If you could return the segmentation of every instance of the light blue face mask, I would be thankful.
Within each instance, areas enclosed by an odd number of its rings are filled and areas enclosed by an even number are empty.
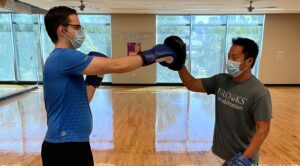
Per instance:
[[[81,47],[81,46],[83,43],[85,39],[85,36],[84,31],[80,30],[75,30],[75,36],[73,40],[68,37],[65,35],[65,37],[69,40],[70,40],[71,43],[74,48],[76,49],[80,47]]]
[[[230,60],[228,60],[227,65],[226,64],[228,74],[232,76],[233,77],[238,77],[244,70],[245,72],[245,68],[242,72],[240,69],[240,65],[246,61],[242,62],[238,62]]]

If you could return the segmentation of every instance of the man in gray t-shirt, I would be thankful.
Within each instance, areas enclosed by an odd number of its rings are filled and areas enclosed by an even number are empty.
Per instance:
[[[249,165],[258,163],[259,159],[258,152],[261,145],[269,133],[270,125],[270,121],[272,117],[271,98],[268,89],[251,73],[251,69],[254,65],[258,52],[258,45],[253,41],[246,38],[238,38],[232,40],[233,44],[228,55],[228,61],[226,65],[228,74],[219,74],[208,78],[196,79],[187,71],[186,66],[179,70],[179,75],[183,83],[189,90],[197,92],[204,92],[215,95],[215,124],[212,151],[217,156],[226,161],[224,165]]]

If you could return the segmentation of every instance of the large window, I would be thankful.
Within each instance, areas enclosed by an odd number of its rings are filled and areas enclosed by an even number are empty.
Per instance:
[[[227,59],[228,51],[232,43],[231,42],[232,38],[241,37],[246,37],[255,40],[261,49],[264,18],[264,15],[213,15],[175,16],[165,16],[157,16],[157,43],[163,43],[165,38],[171,35],[176,35],[183,38],[187,45],[187,54],[188,56],[186,65],[191,74],[197,78],[208,77],[225,71],[225,63]],[[157,83],[181,83],[177,73],[159,65],[157,66]],[[258,77],[258,69],[260,57],[260,53],[252,72]]]
[[[0,14],[0,61],[0,81],[13,81],[15,80],[14,61],[14,54],[12,40],[12,30],[11,23],[10,19],[11,19],[9,14]]]
[[[190,31],[190,16],[171,16],[173,17],[167,16],[158,16],[156,20],[157,20],[157,35],[156,39],[157,39],[156,43],[161,44],[163,43],[166,37],[176,34],[178,36],[182,38],[187,45],[187,49],[189,47]],[[180,79],[177,72],[173,71],[168,70],[170,69],[164,67],[158,64],[157,69],[157,82],[180,82]],[[189,58],[190,57],[187,57],[187,62]]]
[[[262,16],[254,15],[256,16],[244,15],[230,15],[232,16],[228,16],[228,25],[227,40],[226,51],[228,52],[229,49],[231,45],[232,39],[232,38],[241,37],[245,37],[249,38],[253,40],[258,44],[260,48],[259,50],[262,50],[262,37],[263,29],[264,17]],[[260,57],[261,54],[259,54],[256,61],[255,65],[252,70],[253,73],[257,76],[258,76]]]
[[[110,16],[106,15],[105,16],[101,15],[80,15],[79,18],[82,25],[84,26],[85,30],[84,29],[85,35],[85,41],[82,46],[79,50],[85,53],[87,53],[90,51],[97,51],[102,53],[108,56],[111,56],[111,31]],[[107,73],[104,77],[103,82],[111,82],[111,75]]]
[[[38,37],[39,37],[38,15],[15,14],[12,15],[13,30],[15,50],[16,59],[17,67],[17,72],[18,80],[21,81],[34,81],[38,80],[38,63],[40,52],[39,53],[40,49],[39,41]]]
[[[41,49],[43,62],[45,63],[46,60],[50,53],[54,48],[54,45],[51,40],[47,33],[44,23],[44,15],[40,15],[40,21],[41,25],[40,23],[41,44]]]
[[[0,81],[42,81],[42,73],[43,65],[50,53],[55,48],[45,29],[44,22],[44,15],[40,15],[34,14],[30,15],[24,14],[0,14],[0,46],[1,50],[0,55],[1,60],[0,63],[1,66],[0,71]],[[111,54],[111,20],[109,15],[79,15],[80,20],[85,29],[86,40],[83,45],[79,50],[85,53],[92,51],[97,51],[110,56]],[[111,82],[111,78],[110,75],[106,75],[103,81],[106,82]]]
[[[224,61],[223,57],[226,26],[226,16],[219,16],[196,16],[192,17],[191,38],[191,48],[190,46],[191,52],[191,74],[196,77],[207,77],[219,73],[223,71],[223,65]]]

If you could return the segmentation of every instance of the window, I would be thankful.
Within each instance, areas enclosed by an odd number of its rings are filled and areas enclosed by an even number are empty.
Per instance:
[[[0,71],[0,81],[42,81],[43,65],[50,53],[54,48],[54,46],[46,31],[44,23],[44,15],[32,14],[33,15],[21,14],[0,14],[0,46],[1,50],[0,55],[1,60],[0,63],[1,66]],[[79,15],[80,20],[85,29],[86,40],[79,50],[85,53],[92,51],[97,51],[107,55],[107,56],[111,56],[111,17],[108,15]],[[111,82],[111,75],[105,75],[103,82]]]
[[[197,78],[204,77],[208,77],[219,73],[223,71],[223,65],[224,61],[223,54],[225,46],[224,43],[226,27],[226,16],[192,16],[191,41],[191,74]]]
[[[232,16],[228,16],[228,24],[227,41],[227,45],[226,47],[227,53],[232,43],[232,38],[240,37],[244,37],[249,38],[255,41],[259,46],[259,50],[262,50],[262,36],[263,30],[264,16],[252,15],[230,15]],[[261,51],[259,54],[256,60],[255,65],[252,70],[253,73],[257,76],[258,76]]]
[[[83,53],[87,53],[91,51],[95,51],[100,52],[108,56],[109,57],[111,57],[111,23],[110,16],[108,15],[79,15],[79,18],[81,23],[84,27],[85,36],[85,40],[82,46],[79,50],[83,52]],[[104,77],[103,82],[111,82],[111,75],[107,73]]]
[[[51,40],[47,33],[44,23],[44,15],[40,15],[40,24],[41,22],[40,26],[41,36],[40,35],[41,39],[41,49],[43,61],[44,64],[45,62],[48,57],[50,53],[54,48],[54,45]]]
[[[14,56],[12,40],[12,30],[11,23],[10,18],[11,20],[11,15],[9,14],[0,14],[0,60],[1,58],[0,65],[0,81],[13,81],[15,80],[14,61]]]
[[[21,81],[37,81],[38,79],[38,72],[39,66],[38,64],[40,48],[39,41],[38,37],[39,37],[38,15],[17,14],[13,14],[12,17],[13,29],[14,39],[15,51],[17,67],[17,72],[18,80]]]
[[[187,58],[186,65],[191,74],[197,78],[208,77],[225,71],[225,64],[227,57],[228,51],[231,46],[232,42],[231,43],[232,38],[241,37],[246,37],[254,40],[262,49],[262,39],[264,16],[262,15],[195,15],[193,16],[157,16],[157,44],[163,43],[165,38],[171,35],[176,35],[182,38],[187,45]],[[181,83],[180,79],[177,73],[159,65],[157,66],[157,83]],[[255,67],[253,69],[253,73],[258,77],[258,70],[260,55],[259,55],[256,61]]]
[[[187,45],[187,49],[189,47],[190,29],[190,16],[157,16],[157,30],[156,35],[157,40],[156,43],[159,44],[163,44],[164,41],[166,37],[176,34],[178,36],[182,38]],[[164,83],[177,83],[181,82],[177,72],[169,70],[169,69],[158,64],[157,67],[157,82]],[[187,56],[187,61],[189,61],[188,58]]]

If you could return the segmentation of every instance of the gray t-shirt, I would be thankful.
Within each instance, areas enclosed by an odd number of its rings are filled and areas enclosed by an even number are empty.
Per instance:
[[[229,160],[235,153],[244,152],[249,145],[256,130],[256,121],[262,121],[271,119],[272,115],[271,98],[268,90],[257,78],[253,76],[249,79],[241,83],[234,82],[231,76],[227,74],[220,74],[207,78],[201,79],[207,94],[215,94],[215,124],[213,140],[212,151],[224,160]],[[259,162],[258,151],[257,151],[252,158],[253,162]]]

